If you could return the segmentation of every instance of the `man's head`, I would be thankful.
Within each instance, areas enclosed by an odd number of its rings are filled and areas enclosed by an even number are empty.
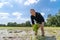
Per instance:
[[[31,15],[35,15],[35,10],[34,9],[30,9],[30,11]]]

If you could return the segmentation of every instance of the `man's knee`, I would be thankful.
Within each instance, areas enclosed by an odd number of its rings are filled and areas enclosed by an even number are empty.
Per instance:
[[[44,27],[44,22],[42,22],[41,27]]]

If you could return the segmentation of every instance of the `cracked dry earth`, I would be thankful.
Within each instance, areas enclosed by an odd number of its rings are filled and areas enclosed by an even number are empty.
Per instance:
[[[60,35],[60,30],[56,30],[58,31],[54,30],[55,31],[50,30],[45,30],[45,37],[42,37],[41,35],[41,31],[37,30],[39,31],[37,37],[35,36],[33,31],[32,30],[28,31],[24,30],[8,30],[4,29],[6,30],[1,29],[0,32],[0,40],[57,40],[57,36],[58,38]]]

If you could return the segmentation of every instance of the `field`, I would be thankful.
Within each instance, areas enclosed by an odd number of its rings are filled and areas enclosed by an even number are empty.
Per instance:
[[[41,30],[40,29],[38,30],[38,35],[37,38],[35,39],[34,40],[60,40],[60,27],[46,27],[44,29],[45,30],[45,37],[43,37],[41,36]],[[25,34],[25,35],[23,35],[23,37],[21,38],[21,40],[26,40],[27,39],[27,40],[33,40],[33,37],[36,37],[31,35],[33,35],[32,27],[0,27],[0,30],[6,30],[7,29],[7,30],[12,30],[12,31],[15,30],[16,31],[16,30],[21,30],[20,32],[23,31],[26,31],[22,33]],[[19,34],[21,36],[22,34]],[[16,33],[17,35],[18,33]],[[7,38],[6,40],[8,40]],[[25,33],[25,32],[27,32]],[[31,33],[29,34],[29,33]],[[26,35],[26,34],[28,34]],[[28,38],[28,37],[30,37]],[[29,38],[31,38],[29,39]],[[7,34],[8,35],[8,34]],[[12,40],[12,39],[11,40]]]

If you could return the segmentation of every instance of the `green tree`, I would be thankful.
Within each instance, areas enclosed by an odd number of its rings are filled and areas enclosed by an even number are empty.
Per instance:
[[[50,26],[60,26],[60,11],[55,15],[53,15],[53,16],[49,14],[47,20],[47,25]]]
[[[12,23],[13,22],[8,22],[7,26],[17,26],[17,23],[16,22]]]
[[[26,21],[25,25],[26,23],[26,26],[31,26],[31,25],[30,21]]]

